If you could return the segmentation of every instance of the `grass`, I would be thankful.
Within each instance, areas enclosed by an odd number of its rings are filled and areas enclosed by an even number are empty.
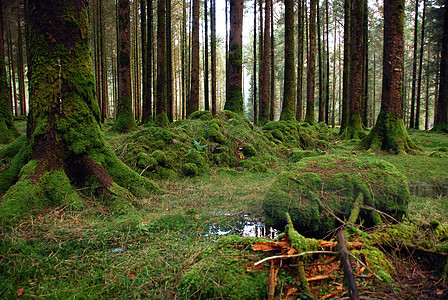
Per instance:
[[[191,178],[177,178],[158,182],[167,193],[143,199],[137,213],[130,215],[113,215],[103,204],[90,199],[86,208],[81,211],[71,211],[64,207],[49,208],[36,216],[28,216],[13,226],[0,224],[0,299],[15,299],[18,293],[25,299],[43,298],[48,299],[99,299],[126,298],[171,299],[180,297],[179,285],[182,277],[198,261],[201,254],[212,246],[219,237],[209,233],[219,226],[239,230],[237,221],[243,213],[258,217],[262,215],[261,200],[279,172],[289,168],[285,161],[273,166],[265,173],[255,173],[215,168],[207,175]],[[429,157],[430,152],[439,147],[448,147],[448,135],[411,131],[412,138],[424,149],[423,153],[413,156],[394,156],[353,150],[358,141],[337,142],[335,147],[330,153],[352,153],[356,155],[377,156],[394,164],[412,181],[426,181],[439,184],[448,184],[448,158]],[[426,222],[436,218],[443,223],[448,224],[448,204],[446,198],[425,198],[413,196],[409,207],[411,219]],[[108,134],[107,139],[113,143],[118,143],[122,137]]]

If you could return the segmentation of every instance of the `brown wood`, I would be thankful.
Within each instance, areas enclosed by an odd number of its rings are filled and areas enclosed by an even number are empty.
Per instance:
[[[337,234],[337,238],[339,246],[339,250],[341,258],[341,263],[343,267],[344,271],[344,277],[348,286],[349,291],[350,299],[353,300],[359,299],[359,296],[356,283],[354,276],[352,267],[350,259],[350,255],[348,251],[345,238],[344,233],[342,229],[340,229]]]

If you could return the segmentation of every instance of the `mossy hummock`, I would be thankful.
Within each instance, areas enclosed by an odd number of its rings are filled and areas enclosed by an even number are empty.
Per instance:
[[[339,226],[337,219],[344,220],[348,219],[355,201],[361,192],[364,196],[364,200],[359,217],[365,226],[374,225],[382,223],[377,211],[383,212],[397,220],[401,220],[407,213],[407,204],[409,200],[409,193],[406,177],[398,172],[395,167],[384,161],[365,158],[325,156],[303,158],[291,171],[280,174],[267,193],[263,201],[263,207],[266,214],[266,224],[281,229],[286,225],[284,214],[289,213],[296,229],[303,235],[317,237],[322,237],[329,231]]]
[[[159,190],[155,184],[134,172],[120,161],[106,143],[98,125],[99,108],[94,95],[94,80],[91,66],[87,3],[81,0],[61,1],[45,1],[29,0],[28,5],[29,14],[30,110],[26,140],[22,140],[22,147],[13,159],[9,168],[0,175],[0,179],[2,192],[6,192],[0,204],[0,219],[10,220],[37,209],[52,205],[69,204],[77,208],[83,203],[75,188],[88,186],[99,199],[104,199],[114,212],[129,211],[136,202],[135,196],[145,196],[151,191]]]

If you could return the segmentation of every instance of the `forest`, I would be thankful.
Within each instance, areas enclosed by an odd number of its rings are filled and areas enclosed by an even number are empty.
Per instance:
[[[0,0],[0,298],[5,299],[340,299],[447,299],[448,289],[448,1],[434,0],[157,0]]]

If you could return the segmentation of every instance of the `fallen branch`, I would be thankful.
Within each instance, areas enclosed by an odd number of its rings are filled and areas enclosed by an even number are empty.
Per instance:
[[[281,259],[294,258],[312,254],[331,254],[335,255],[339,253],[338,252],[330,251],[308,251],[310,252],[305,252],[297,254],[289,255],[281,255],[265,258],[255,263],[254,266],[257,266],[265,262],[276,259]]]
[[[343,266],[345,279],[348,286],[349,294],[351,300],[358,300],[359,296],[356,283],[353,272],[350,259],[350,255],[348,251],[344,234],[343,230],[339,230],[337,234],[337,238],[339,243],[339,252],[341,255],[341,262]]]

